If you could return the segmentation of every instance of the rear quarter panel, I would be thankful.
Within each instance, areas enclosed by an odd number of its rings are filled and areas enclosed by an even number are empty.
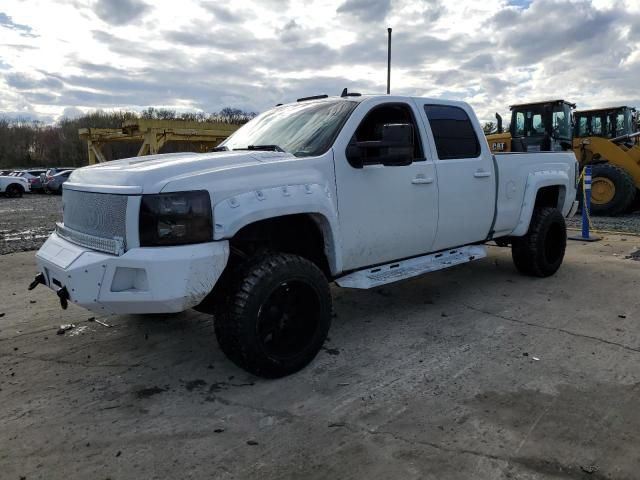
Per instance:
[[[521,236],[527,232],[535,203],[537,192],[544,187],[557,185],[561,187],[558,202],[558,207],[564,215],[568,214],[574,200],[576,192],[575,185],[575,155],[571,152],[542,152],[538,153],[508,153],[495,155],[495,161],[498,174],[497,184],[496,220],[494,226],[494,238],[508,235]]]

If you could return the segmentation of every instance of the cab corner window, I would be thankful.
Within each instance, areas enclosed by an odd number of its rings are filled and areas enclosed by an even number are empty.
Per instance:
[[[477,158],[480,154],[480,145],[471,121],[465,111],[461,108],[452,106],[438,105],[425,105],[424,108],[433,134],[437,152],[439,159]]]
[[[346,154],[347,159],[354,168],[361,168],[366,165],[372,165],[399,166],[408,165],[415,161],[424,160],[420,136],[411,108],[405,104],[385,104],[374,108],[369,111],[358,127],[347,147]]]

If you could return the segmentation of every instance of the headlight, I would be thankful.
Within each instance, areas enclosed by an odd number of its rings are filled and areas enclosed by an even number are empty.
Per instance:
[[[140,245],[144,247],[153,246],[165,246],[191,244],[212,241],[213,227],[210,197],[208,191],[190,191],[149,195],[143,195],[140,210],[139,231]]]

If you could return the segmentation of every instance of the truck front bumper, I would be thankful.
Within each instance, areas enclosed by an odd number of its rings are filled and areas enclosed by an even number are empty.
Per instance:
[[[43,282],[54,291],[66,288],[70,302],[99,313],[128,314],[167,313],[179,312],[198,305],[212,289],[226,266],[229,254],[228,242],[222,241],[182,246],[134,248],[119,256],[105,254],[76,245],[53,233],[39,250],[36,256],[39,270],[44,276]]]

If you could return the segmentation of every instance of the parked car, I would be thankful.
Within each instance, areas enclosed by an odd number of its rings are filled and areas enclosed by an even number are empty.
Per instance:
[[[331,282],[346,288],[367,289],[487,257],[486,241],[511,246],[514,265],[523,274],[540,277],[552,276],[563,263],[567,237],[564,217],[575,213],[578,165],[573,152],[515,153],[492,155],[477,117],[468,103],[436,99],[385,95],[334,97],[312,97],[267,111],[237,130],[215,152],[166,154],[118,161],[77,169],[65,185],[63,219],[36,255],[39,273],[29,288],[44,284],[57,293],[63,308],[72,303],[100,313],[169,313],[194,308],[215,314],[215,331],[220,347],[234,363],[254,374],[275,378],[292,373],[310,363],[325,343],[332,318]]]
[[[22,170],[17,173],[17,176],[27,179],[30,185],[32,192],[38,192],[40,193],[44,191],[43,186],[40,175],[46,173],[46,169],[31,169],[27,170]]]
[[[47,175],[44,185],[44,189],[46,193],[62,194],[62,184],[66,182],[73,170],[67,170],[65,171],[61,171],[52,175]]]
[[[58,173],[65,171],[72,171],[76,169],[73,167],[54,167],[46,170],[46,172],[42,173],[40,176],[42,184],[43,185],[45,185],[49,177],[52,177]]]
[[[20,197],[26,192],[30,192],[30,186],[29,181],[25,178],[13,175],[7,175],[5,176],[0,176],[0,193],[8,197]]]

